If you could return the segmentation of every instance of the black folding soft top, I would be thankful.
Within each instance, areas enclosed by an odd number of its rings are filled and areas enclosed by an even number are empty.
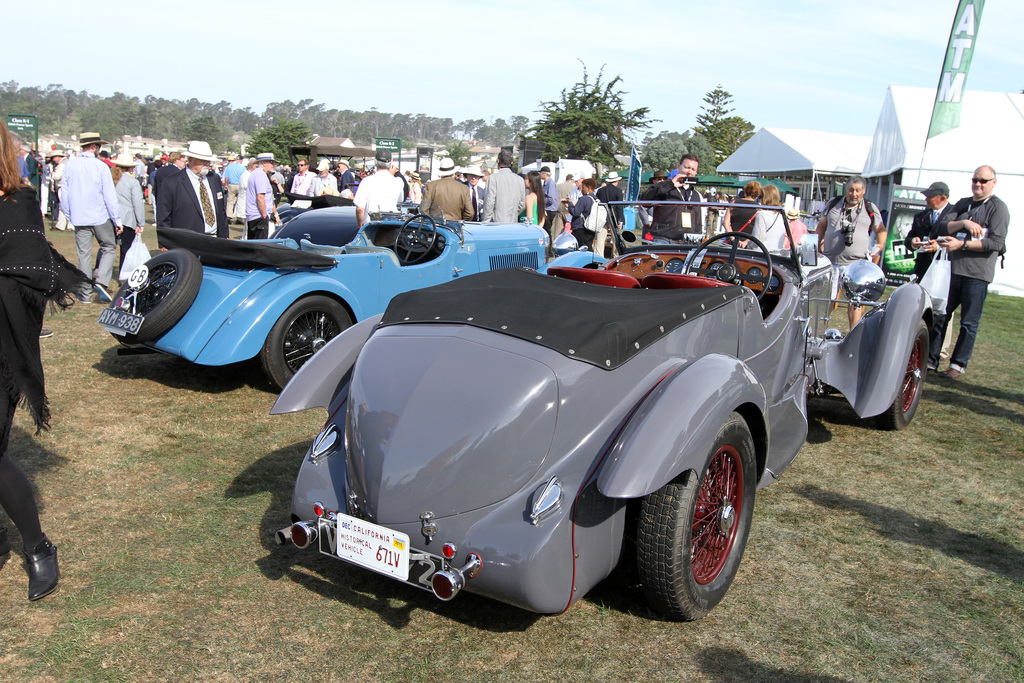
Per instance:
[[[271,242],[223,239],[189,230],[169,228],[158,228],[158,239],[161,246],[170,249],[178,248],[187,250],[197,255],[203,265],[222,268],[248,270],[256,268],[272,267],[285,270],[308,268],[325,269],[336,265],[336,260],[328,256],[304,251]]]
[[[720,307],[742,294],[740,286],[665,290],[615,288],[547,276],[525,268],[509,268],[463,277],[450,283],[397,295],[384,313],[381,325],[437,323],[471,325],[539,344],[565,355],[607,369],[617,368],[645,348],[689,320]]]

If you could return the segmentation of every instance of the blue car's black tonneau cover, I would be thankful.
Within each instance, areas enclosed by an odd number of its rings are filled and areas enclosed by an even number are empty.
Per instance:
[[[539,344],[570,357],[607,369],[614,369],[666,334],[688,321],[713,310],[740,296],[743,289],[739,286],[668,290],[628,289],[591,284],[543,275],[529,269],[509,268],[468,276],[449,283],[396,295],[385,312],[380,325],[439,323],[471,325]]]
[[[304,251],[271,242],[224,239],[187,230],[170,228],[158,228],[158,237],[160,245],[169,249],[184,249],[195,254],[203,265],[212,267],[247,270],[258,268],[271,267],[285,270],[309,268],[324,269],[336,265],[336,260],[328,256]]]

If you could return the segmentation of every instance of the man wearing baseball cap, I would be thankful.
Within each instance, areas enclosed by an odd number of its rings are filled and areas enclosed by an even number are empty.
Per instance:
[[[905,238],[904,245],[908,251],[916,251],[914,273],[919,281],[923,278],[934,257],[938,247],[936,240],[939,220],[947,214],[952,206],[948,203],[949,189],[946,183],[939,181],[932,183],[924,192],[926,209],[916,214],[913,218],[912,225]]]

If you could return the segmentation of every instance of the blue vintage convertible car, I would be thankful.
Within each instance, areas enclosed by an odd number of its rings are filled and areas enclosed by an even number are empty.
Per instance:
[[[103,310],[98,321],[125,345],[146,347],[206,366],[225,365],[258,357],[268,378],[280,388],[318,350],[350,325],[382,312],[396,294],[449,282],[471,274],[509,267],[541,267],[548,239],[543,230],[527,224],[489,224],[446,221],[418,215],[383,215],[365,226],[348,244],[315,244],[297,232],[296,237],[265,240],[229,241],[181,230],[161,230],[161,240],[173,248],[156,256],[120,288],[110,307]],[[306,213],[287,226],[294,233],[306,217]],[[351,211],[347,207],[329,211]]]

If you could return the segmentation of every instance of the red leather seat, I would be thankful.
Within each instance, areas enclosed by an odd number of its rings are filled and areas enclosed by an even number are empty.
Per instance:
[[[729,284],[718,280],[691,274],[655,273],[644,276],[641,287],[649,289],[678,289],[701,288],[729,286]]]
[[[640,288],[640,283],[635,276],[625,273],[598,269],[567,267],[551,267],[546,271],[551,276],[610,287],[629,288]]]

